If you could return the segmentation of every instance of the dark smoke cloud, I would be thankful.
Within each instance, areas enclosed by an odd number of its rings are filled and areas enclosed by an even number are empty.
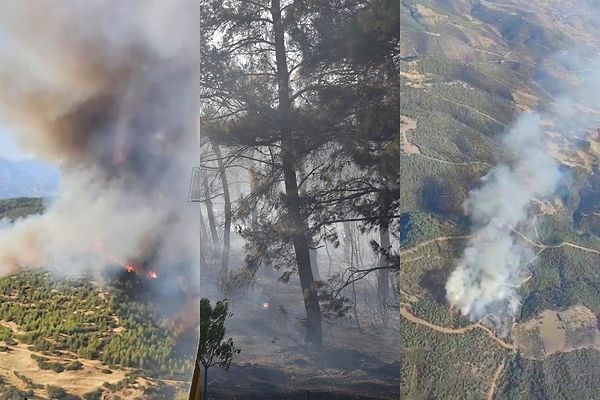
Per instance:
[[[37,267],[49,267],[69,273],[106,267],[106,253],[120,260],[150,260],[163,268],[184,263],[197,266],[198,239],[197,218],[192,206],[186,203],[190,173],[198,155],[198,7],[194,1],[114,1],[38,1],[34,3],[12,0],[3,3],[0,24],[2,40],[0,47],[0,116],[23,148],[40,158],[59,164],[63,176],[57,197],[44,215],[26,218],[0,234],[0,271],[4,273]],[[94,243],[101,243],[101,256],[93,252]]]

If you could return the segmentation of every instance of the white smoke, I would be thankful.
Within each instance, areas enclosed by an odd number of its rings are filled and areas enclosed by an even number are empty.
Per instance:
[[[191,169],[197,160],[199,52],[198,5],[192,0],[162,1],[75,0],[26,2],[10,0],[4,2],[0,20],[0,119],[16,136],[17,142],[29,152],[60,166],[62,178],[57,196],[44,214],[17,221],[11,228],[0,230],[0,274],[38,267],[47,267],[70,274],[93,270],[97,271],[111,263],[107,255],[124,262],[153,262],[164,273],[173,265],[197,266],[198,250],[197,210],[186,203]]]
[[[473,320],[486,318],[496,324],[501,332],[506,327],[505,323],[514,317],[520,305],[518,290],[527,274],[525,265],[533,256],[530,248],[516,238],[513,229],[532,225],[527,211],[533,199],[546,199],[554,194],[564,175],[559,170],[559,165],[550,152],[542,123],[552,125],[561,136],[567,138],[572,135],[586,137],[598,127],[600,76],[597,72],[598,57],[592,57],[586,61],[579,60],[572,52],[556,56],[558,67],[575,77],[577,82],[555,100],[547,112],[523,113],[502,140],[511,158],[510,162],[498,166],[482,179],[482,186],[471,192],[465,204],[467,214],[472,217],[473,231],[462,257],[445,285],[448,302]],[[569,59],[569,65],[559,62],[565,59]]]
[[[478,319],[490,314],[501,319],[503,315],[514,315],[518,308],[519,300],[517,291],[524,278],[523,264],[530,256],[530,252],[513,238],[512,229],[528,220],[528,208],[532,199],[546,198],[554,192],[561,178],[558,164],[547,151],[540,117],[536,114],[528,113],[522,115],[504,139],[504,143],[513,158],[512,164],[499,166],[483,179],[482,186],[472,192],[466,204],[466,208],[474,223],[474,231],[468,243],[463,256],[446,284],[447,298],[452,305],[459,308],[464,315],[469,315],[471,319]]]

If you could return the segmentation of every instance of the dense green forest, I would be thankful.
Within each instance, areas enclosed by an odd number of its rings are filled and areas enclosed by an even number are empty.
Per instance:
[[[39,272],[27,272],[0,279],[0,294],[2,301],[0,308],[0,319],[17,324],[23,332],[13,335],[8,329],[1,329],[0,334],[4,340],[15,339],[31,345],[32,350],[50,355],[70,351],[83,358],[102,360],[112,368],[129,367],[158,372],[172,376],[187,376],[192,363],[184,349],[178,349],[173,333],[158,323],[162,317],[154,312],[151,304],[130,299],[126,294],[110,287],[100,288],[86,280],[57,279],[49,273]],[[49,364],[55,370],[72,367],[72,365]],[[119,328],[119,334],[114,333]]]
[[[465,202],[471,191],[481,185],[481,179],[497,165],[511,162],[502,144],[503,136],[522,112],[549,108],[556,94],[571,84],[564,65],[573,59],[558,57],[575,45],[597,49],[598,28],[584,16],[589,10],[583,3],[572,7],[570,17],[558,20],[554,17],[561,7],[556,3],[533,1],[485,2],[401,1],[400,80],[400,112],[407,120],[401,153],[400,236],[402,327],[402,392],[410,399],[588,399],[598,392],[597,367],[598,349],[593,347],[549,355],[542,359],[528,358],[510,331],[492,334],[480,326],[481,321],[471,321],[449,306],[444,285],[459,261],[474,225],[465,211]],[[577,161],[562,163],[561,170],[565,177],[553,199],[544,204],[532,203],[527,224],[512,239],[532,251],[523,284],[519,290],[520,309],[512,322],[517,326],[532,322],[545,310],[563,311],[576,304],[586,307],[597,317],[600,313],[598,294],[600,288],[598,226],[598,170],[576,157],[589,147],[564,142],[557,141],[557,151]],[[532,345],[543,346],[539,326],[531,331]]]
[[[17,198],[13,199],[4,199],[0,200],[0,219],[6,218],[12,221],[18,218],[22,218],[30,215],[43,213],[45,208],[44,203],[47,200],[40,198]]]
[[[116,369],[126,368],[128,378],[117,384],[108,384],[83,398],[96,400],[105,391],[112,392],[135,385],[138,377],[153,377],[187,381],[194,361],[190,356],[195,350],[195,340],[178,342],[172,330],[161,323],[165,318],[154,311],[152,303],[129,297],[126,293],[109,285],[100,286],[85,279],[71,279],[59,278],[47,272],[32,271],[0,278],[0,321],[15,323],[19,329],[15,332],[5,326],[0,327],[0,340],[5,343],[0,351],[12,351],[11,347],[19,343],[26,343],[39,368],[59,374],[65,371],[81,370],[82,364],[78,359],[100,360],[106,365],[101,373],[110,374]],[[161,385],[158,380],[160,390],[155,386],[147,388],[148,399],[169,399],[176,394],[172,387]],[[7,399],[24,394],[7,384],[4,390]],[[22,375],[22,380],[33,389],[40,388],[40,382],[34,382]],[[48,389],[48,394],[55,393],[55,399],[62,388]]]

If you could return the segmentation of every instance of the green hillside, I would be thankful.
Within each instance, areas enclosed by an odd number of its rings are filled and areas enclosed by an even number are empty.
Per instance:
[[[176,336],[168,315],[160,311],[160,303],[155,303],[147,291],[154,282],[141,282],[146,285],[143,289],[138,278],[127,273],[105,278],[102,283],[97,277],[65,278],[39,270],[26,272],[0,278],[0,379],[0,399],[7,400],[60,398],[71,399],[172,399],[186,392],[193,367],[196,339]],[[44,212],[43,199],[33,198],[0,200],[0,218],[15,219]]]
[[[462,206],[468,194],[495,165],[508,160],[500,141],[501,136],[522,111],[546,108],[553,99],[553,94],[572,79],[556,63],[556,54],[575,45],[596,47],[597,29],[581,4],[571,4],[567,13],[559,2],[526,1],[487,2],[402,0],[401,5],[401,114],[405,120],[404,132],[401,125],[401,244],[402,392],[407,399],[587,399],[600,392],[597,366],[600,347],[591,342],[577,342],[576,338],[549,327],[540,316],[546,310],[564,311],[579,305],[594,316],[581,316],[580,335],[598,337],[596,319],[600,314],[600,274],[597,269],[600,259],[600,245],[598,225],[598,176],[592,160],[598,156],[562,142],[559,149],[566,179],[553,202],[533,205],[530,212],[535,215],[535,226],[529,226],[514,239],[526,244],[537,257],[528,267],[530,276],[520,289],[521,309],[514,322],[516,327],[531,325],[530,342],[516,340],[512,330],[504,337],[476,321],[470,321],[449,307],[445,298],[445,284],[464,248],[471,226]],[[527,347],[564,337],[567,344],[556,344],[557,352],[533,360]]]

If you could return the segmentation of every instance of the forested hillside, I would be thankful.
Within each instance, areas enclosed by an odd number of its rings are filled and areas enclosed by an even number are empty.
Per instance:
[[[17,198],[11,199],[0,200],[0,219],[6,219],[12,222],[17,219],[32,215],[41,214],[44,210],[44,199],[40,198]]]
[[[11,365],[0,373],[0,398],[22,400],[25,395],[30,399],[63,398],[73,399],[130,398],[171,399],[180,391],[187,394],[187,383],[193,363],[191,356],[195,350],[195,340],[180,340],[164,314],[159,313],[160,306],[148,301],[148,287],[137,292],[132,287],[139,287],[139,278],[122,274],[114,278],[114,270],[107,275],[108,281],[103,282],[96,277],[70,278],[42,271],[33,271],[0,278],[0,365]],[[0,219],[13,220],[44,212],[43,199],[34,198],[0,200]]]
[[[184,341],[189,347],[181,346],[171,327],[158,325],[158,321],[165,318],[155,313],[152,304],[133,298],[111,285],[99,286],[86,280],[61,278],[42,272],[31,272],[5,277],[0,280],[0,296],[2,300],[0,307],[0,362],[14,362],[13,368],[2,373],[4,383],[29,393],[30,398],[45,398],[50,395],[46,385],[50,383],[65,390],[72,397],[78,395],[85,399],[97,398],[88,392],[106,392],[109,397],[111,392],[129,393],[138,397],[147,391],[148,398],[170,398],[176,394],[172,386],[161,389],[165,394],[151,397],[152,391],[161,386],[161,378],[180,383],[174,387],[186,388],[193,361],[189,355],[195,351],[194,341]],[[75,377],[96,374],[100,376],[87,382],[72,382]],[[150,378],[154,383],[145,383]],[[26,368],[24,363],[32,364]]]
[[[544,122],[545,139],[565,178],[550,199],[534,199],[528,211],[528,225],[516,227],[511,240],[532,252],[524,280],[519,290],[519,309],[508,333],[496,331],[485,319],[471,320],[451,308],[446,297],[446,284],[475,228],[463,205],[470,192],[484,184],[480,179],[500,164],[510,164],[512,155],[507,154],[503,138],[522,112],[555,110],[558,96],[585,79],[576,64],[594,57],[598,50],[597,7],[585,1],[562,2],[488,1],[433,1],[405,0],[401,2],[400,76],[401,144],[400,258],[402,353],[402,393],[410,399],[528,399],[586,399],[598,392],[597,343],[598,290],[600,279],[597,270],[600,245],[596,228],[597,149],[591,128],[575,137],[563,134],[569,121],[558,118]],[[597,110],[589,109],[590,121],[597,121]],[[583,103],[582,108],[595,106]]]

